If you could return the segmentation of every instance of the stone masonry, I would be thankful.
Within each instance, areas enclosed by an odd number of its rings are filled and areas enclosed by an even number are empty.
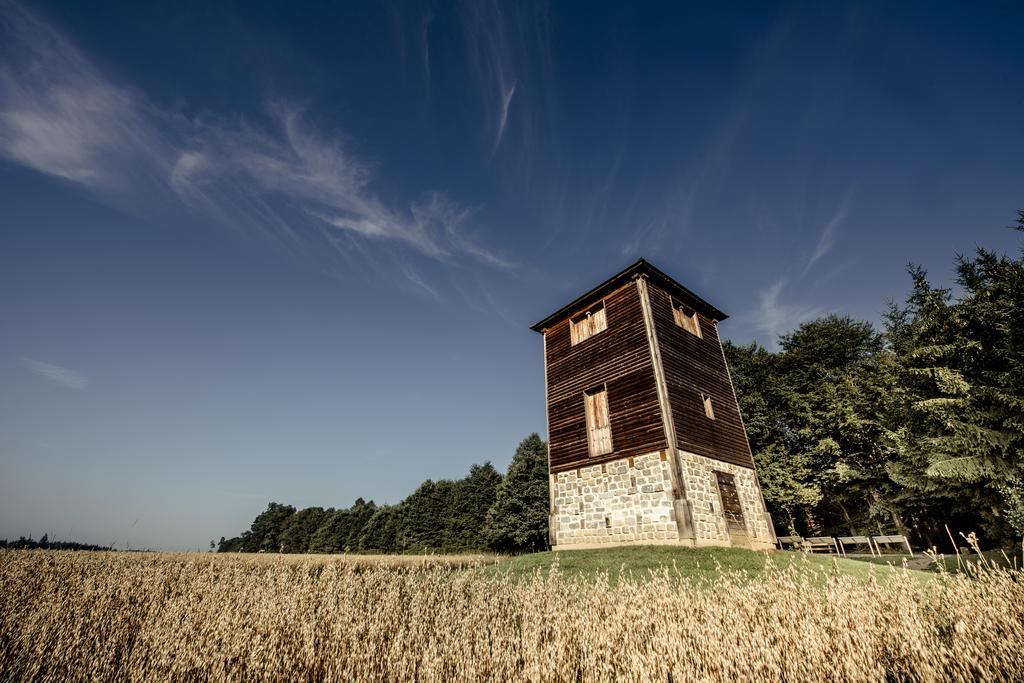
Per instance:
[[[730,537],[727,529],[715,471],[733,474],[747,529],[748,543],[754,547],[774,547],[774,541],[769,530],[767,519],[753,470],[679,450],[680,470],[684,479],[686,495],[691,505],[695,540],[697,545],[712,544],[730,545]]]
[[[730,545],[738,542],[757,548],[773,547],[773,542],[752,470],[685,452],[678,453],[686,494],[692,510],[694,538],[680,540],[671,493],[671,473],[667,453],[659,452],[581,468],[551,475],[554,539],[555,547],[615,545],[635,543],[681,543],[689,545]],[[714,470],[731,473],[734,477],[747,527],[747,539],[729,538]]]
[[[560,547],[578,545],[620,544],[634,542],[657,542],[678,541],[678,534],[673,509],[669,464],[660,451],[648,454],[550,475],[553,498],[552,520],[555,525],[555,545]]]

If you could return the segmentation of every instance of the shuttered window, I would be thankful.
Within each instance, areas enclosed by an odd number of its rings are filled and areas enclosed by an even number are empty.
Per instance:
[[[577,344],[606,329],[607,323],[604,304],[602,303],[571,319],[570,323],[571,341],[573,345]]]
[[[715,417],[711,396],[705,393],[701,393],[701,397],[705,413],[708,418],[713,420]]]
[[[606,388],[602,387],[588,391],[584,395],[589,452],[591,456],[598,456],[612,452],[612,446],[609,414]]]
[[[698,315],[695,310],[678,302],[673,299],[673,313],[676,324],[698,337],[702,337],[701,329]]]

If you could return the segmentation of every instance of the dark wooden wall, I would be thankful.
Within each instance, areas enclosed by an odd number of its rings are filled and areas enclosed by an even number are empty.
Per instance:
[[[670,294],[649,283],[648,288],[653,320],[662,360],[678,447],[683,450],[745,467],[754,467],[721,348],[716,326],[710,318],[698,313],[703,337],[697,337],[675,323]],[[711,395],[716,420],[706,418],[701,397],[701,392]]]
[[[667,448],[658,400],[653,364],[651,359],[638,289],[635,282],[630,282],[605,297],[607,329],[576,345],[571,345],[568,317],[546,331],[546,352],[548,395],[549,441],[552,472],[558,472],[632,456],[642,455]],[[601,384],[607,385],[613,452],[597,457],[589,457],[584,400],[584,391]]]

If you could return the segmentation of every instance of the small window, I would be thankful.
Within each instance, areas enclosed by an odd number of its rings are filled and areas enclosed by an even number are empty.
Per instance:
[[[708,418],[714,420],[715,418],[711,396],[706,393],[701,393],[701,397],[705,413]]]
[[[585,392],[585,409],[589,452],[591,456],[598,456],[612,452],[611,432],[606,388],[604,386]]]
[[[676,324],[698,337],[702,338],[701,328],[697,312],[693,309],[673,299],[673,311]]]
[[[604,303],[601,303],[574,317],[570,321],[571,344],[575,345],[606,329],[607,325]]]

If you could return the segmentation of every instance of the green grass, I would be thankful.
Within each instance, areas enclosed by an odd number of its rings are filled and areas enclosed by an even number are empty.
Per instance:
[[[868,555],[848,555],[847,559],[851,561],[876,565],[881,566],[892,566],[900,568],[905,560],[912,569],[924,570],[932,568],[924,566],[928,563],[927,557],[921,553],[917,553],[913,556],[909,556],[904,553],[900,554],[894,553],[874,556]]]
[[[888,569],[860,561],[791,551],[760,552],[739,548],[710,547],[694,548],[674,546],[625,546],[588,550],[570,550],[537,553],[510,558],[486,570],[489,574],[507,574],[513,576],[528,576],[539,570],[544,575],[548,574],[557,557],[559,569],[565,577],[595,578],[606,572],[613,583],[624,573],[642,577],[663,567],[694,583],[713,577],[721,571],[746,573],[752,578],[762,575],[769,559],[780,569],[793,566],[820,571],[822,578],[835,568],[861,581],[866,581],[871,574],[883,579]],[[919,578],[926,579],[927,574],[915,571]]]
[[[981,563],[988,567],[1017,568],[1023,566],[1019,550],[1012,556],[1009,551],[996,549],[983,552],[984,560],[980,560],[978,555],[973,553],[961,555],[959,562],[956,555],[947,555],[941,558],[941,563],[945,571],[952,573],[957,573],[963,571],[969,573]],[[877,556],[858,555],[848,558],[858,562],[899,567],[906,561],[910,569],[932,572],[941,571],[938,563],[932,562],[928,556],[922,553],[915,553],[914,557],[909,557],[904,554],[889,554]]]
[[[1022,568],[1022,558],[1019,549],[1013,554],[1009,551],[995,550],[983,551],[983,555],[988,566],[998,566],[1004,568]],[[956,573],[963,570],[962,565],[971,565],[976,567],[981,561],[977,554],[961,555],[958,562],[957,555],[945,555],[942,560],[947,571]]]

